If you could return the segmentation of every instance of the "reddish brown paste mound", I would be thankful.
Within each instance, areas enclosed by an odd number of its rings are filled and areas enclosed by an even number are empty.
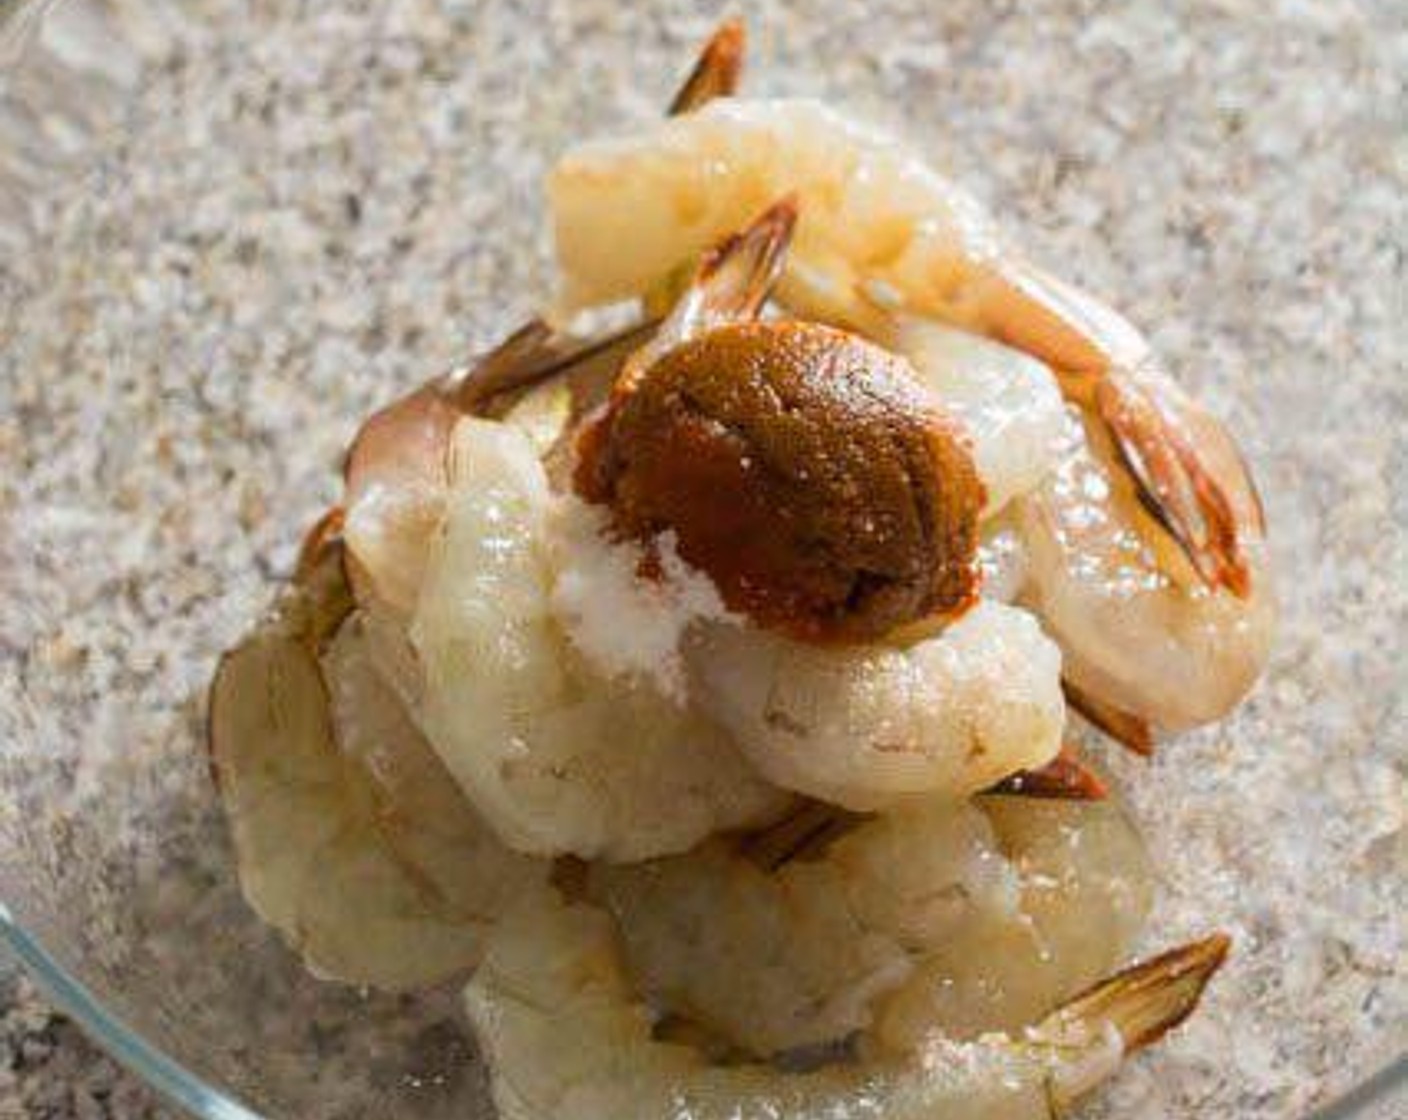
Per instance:
[[[644,539],[673,529],[681,557],[713,578],[725,602],[763,625],[811,640],[870,640],[912,621],[960,610],[975,597],[977,529],[983,494],[966,437],[923,391],[903,360],[870,342],[831,328],[798,322],[760,322],[720,327],[667,353],[613,400],[604,415],[588,427],[581,442],[576,486],[587,499],[611,505],[620,532]]]

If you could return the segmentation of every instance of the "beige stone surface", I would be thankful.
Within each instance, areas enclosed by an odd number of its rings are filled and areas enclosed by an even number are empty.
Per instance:
[[[1232,963],[1191,1025],[1124,1074],[1096,1114],[1162,1119],[1298,1120],[1408,1045],[1404,769],[1408,746],[1408,546],[1408,384],[1405,286],[1408,32],[1394,3],[1211,1],[1196,3],[759,3],[748,5],[757,45],[752,88],[828,94],[903,131],[992,206],[1038,259],[1110,298],[1147,329],[1173,370],[1231,423],[1255,468],[1266,500],[1285,609],[1269,676],[1234,719],[1166,747],[1151,764],[1110,756],[1164,872],[1152,946],[1218,926],[1237,938]],[[198,781],[191,738],[210,659],[244,624],[290,564],[300,524],[333,493],[339,449],[365,410],[497,336],[548,293],[538,181],[547,161],[586,126],[625,126],[652,113],[713,16],[713,5],[424,3],[274,4],[197,1],[115,11],[151,65],[135,84],[130,139],[111,142],[100,176],[80,189],[41,183],[38,251],[0,254],[0,518],[11,528],[9,578],[0,589],[0,651],[20,688],[71,738],[96,728],[129,744],[121,763],[89,759],[94,821],[121,811],[94,790],[120,790],[138,763]],[[0,1117],[148,1117],[150,1102],[11,982],[0,987]],[[16,1074],[36,1022],[62,1058]],[[112,1085],[95,1106],[46,1078]]]

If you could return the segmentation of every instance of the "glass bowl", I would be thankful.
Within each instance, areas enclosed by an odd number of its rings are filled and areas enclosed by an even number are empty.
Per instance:
[[[216,657],[258,613],[291,565],[301,528],[334,495],[339,452],[361,414],[496,337],[551,290],[538,184],[547,162],[574,138],[652,116],[717,14],[684,2],[455,3],[443,0],[281,5],[269,0],[0,0],[0,931],[58,1003],[144,1078],[201,1118],[489,1117],[483,1078],[450,990],[398,999],[315,981],[243,904],[203,749],[204,691]],[[1387,1115],[1401,1104],[1405,1031],[1402,635],[1405,507],[1391,483],[1407,471],[1391,230],[1404,208],[1382,153],[1395,143],[1391,18],[1332,7],[1278,12],[1223,3],[1175,17],[1151,1],[1102,13],[1074,0],[1033,10],[978,1],[858,5],[755,5],[752,89],[830,95],[907,133],[990,202],[1033,253],[1125,304],[1196,390],[1231,420],[1261,473],[1285,595],[1279,650],[1265,684],[1238,716],[1140,763],[1106,754],[1166,870],[1158,933],[1165,941],[1213,923],[1233,931],[1238,950],[1199,1018],[1126,1072],[1090,1113],[1141,1117]]]

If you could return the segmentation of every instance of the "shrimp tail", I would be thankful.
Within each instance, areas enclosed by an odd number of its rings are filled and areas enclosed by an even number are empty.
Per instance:
[[[730,235],[704,253],[691,278],[652,338],[628,359],[615,388],[621,395],[632,391],[646,370],[661,356],[683,341],[718,326],[756,319],[782,273],[798,212],[796,195],[789,194],[776,201],[741,231]]]
[[[452,395],[459,409],[467,414],[484,415],[489,411],[490,402],[496,397],[534,383],[552,372],[552,357],[556,332],[544,319],[535,317],[510,335],[488,353],[479,358],[454,387]]]
[[[552,378],[568,375],[575,369],[617,347],[633,347],[645,341],[658,326],[656,321],[646,321],[618,331],[586,339],[564,335],[539,318],[521,327],[476,363],[454,386],[452,393],[457,410],[466,414],[498,419],[531,387]]]
[[[1251,563],[1244,538],[1265,528],[1253,486],[1234,446],[1211,418],[1195,415],[1197,407],[1154,370],[1146,341],[1123,317],[1084,292],[1013,256],[979,273],[966,298],[978,309],[979,324],[995,337],[1048,363],[1057,373],[1067,398],[1094,412],[1109,433],[1145,506],[1187,557],[1206,585],[1247,599],[1251,592]]]
[[[1108,430],[1146,508],[1178,544],[1205,583],[1245,599],[1251,592],[1250,563],[1242,544],[1234,504],[1219,480],[1206,468],[1188,436],[1176,419],[1176,409],[1160,399],[1152,386],[1112,369],[1100,382],[1095,393],[1096,412]]]
[[[586,343],[566,339],[542,317],[535,317],[484,356],[454,385],[453,396],[458,407],[468,414],[493,416],[504,401],[512,402],[510,395],[566,371],[633,332],[654,330],[656,323],[643,324],[628,331]],[[715,98],[733,95],[740,83],[746,46],[746,33],[742,20],[733,17],[721,23],[703,47],[692,70],[668,106],[667,115],[676,117],[696,110]]]
[[[1126,968],[1066,1002],[1028,1034],[1029,1042],[1058,1054],[1050,1087],[1059,1112],[1096,1087],[1122,1059],[1154,1043],[1193,1014],[1207,985],[1227,958],[1231,943],[1229,935],[1219,932]],[[1101,1055],[1100,1038],[1113,1028],[1120,1041],[1114,1052]]]
[[[333,506],[324,512],[305,534],[300,546],[295,566],[294,582],[302,584],[310,580],[330,551],[340,550],[342,543],[342,532],[345,521],[345,512],[341,506]]]
[[[993,794],[1049,799],[1095,801],[1107,799],[1109,790],[1103,779],[1082,760],[1074,747],[1067,743],[1053,759],[1040,768],[1019,771],[991,787],[987,792]]]
[[[1128,749],[1144,757],[1153,756],[1155,745],[1153,730],[1148,721],[1123,710],[1082,690],[1068,679],[1063,678],[1062,685],[1067,702],[1089,722]]]
[[[797,218],[798,204],[795,194],[788,194],[772,204],[744,230],[728,237],[704,255],[692,286],[675,314],[688,318],[692,333],[716,322],[729,322],[756,318],[780,276]]]
[[[670,104],[668,114],[672,116],[687,113],[718,97],[732,96],[738,88],[742,74],[746,45],[746,32],[742,19],[731,18],[720,23],[701,51],[693,68]]]

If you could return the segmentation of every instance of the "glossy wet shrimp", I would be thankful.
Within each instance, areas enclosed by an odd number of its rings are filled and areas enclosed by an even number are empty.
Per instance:
[[[902,646],[876,645],[828,647],[796,642],[753,629],[722,625],[703,625],[687,644],[686,660],[700,700],[730,732],[755,767],[776,784],[855,810],[881,809],[916,795],[956,797],[978,792],[1016,771],[1042,767],[1059,752],[1065,717],[1058,652],[1028,612],[986,599],[936,634]]]
[[[965,1043],[934,1033],[908,1058],[881,1057],[794,1074],[763,1063],[716,1065],[692,1045],[655,1039],[650,1010],[632,994],[609,917],[588,906],[566,904],[549,888],[526,892],[519,908],[499,929],[486,960],[466,991],[469,1015],[490,1064],[494,1100],[504,1120],[769,1120],[779,1117],[826,1117],[830,1120],[931,1120],[936,1116],[961,1116],[968,1120],[1053,1120],[1116,1071],[1122,1060],[1186,1018],[1228,949],[1224,937],[1209,938],[1127,969],[1070,1000],[1017,1037],[994,1032]]]
[[[1108,726],[1176,730],[1221,714],[1244,693],[1264,662],[1274,607],[1264,556],[1264,528],[1251,479],[1226,430],[1159,371],[1142,336],[1112,309],[1031,266],[1011,248],[980,206],[892,139],[865,129],[812,101],[733,101],[625,138],[586,144],[564,156],[549,181],[566,302],[574,306],[648,292],[764,198],[794,191],[802,217],[780,293],[784,303],[855,324],[905,351],[894,317],[877,324],[874,304],[898,308],[914,325],[909,348],[951,384],[970,368],[994,393],[1003,381],[981,374],[986,357],[963,356],[961,347],[929,345],[923,334],[945,326],[978,334],[1007,348],[1006,372],[1027,364],[1037,382],[1054,376],[1067,401],[1078,410],[1101,469],[1118,475],[1135,503],[1114,502],[1099,511],[1113,533],[1082,542],[1091,553],[1056,547],[1080,511],[1032,482],[1059,463],[1059,439],[1033,442],[1033,471],[987,464],[995,494],[1028,495],[1034,516],[1018,518],[1018,532],[1033,539],[1025,595],[1068,654],[1070,681]],[[1101,570],[1119,562],[1124,536],[1144,547],[1148,587],[1105,578]],[[1174,707],[1161,683],[1170,675],[1201,691]],[[1226,688],[1210,689],[1196,667],[1219,663]],[[629,225],[635,252],[613,254]],[[1049,436],[1056,420],[1049,398],[1041,410]],[[1158,602],[1125,611],[1131,597],[1150,596]]]
[[[459,794],[393,694],[367,669],[360,630],[342,571],[342,545],[334,538],[323,542],[269,620],[223,658],[211,691],[210,754],[233,830],[241,884],[253,907],[284,935],[316,973],[349,982],[395,989],[421,987],[470,970],[479,959],[487,930],[514,892],[549,868],[507,850]]]
[[[1268,621],[1254,497],[1224,432],[1156,374],[1140,339],[1112,312],[1034,271],[1003,245],[981,210],[900,148],[809,102],[718,103],[738,84],[742,27],[725,24],[671,105],[677,120],[640,138],[569,154],[551,183],[569,303],[640,296],[643,318],[625,332],[577,341],[536,319],[468,369],[433,381],[369,419],[348,452],[345,505],[316,529],[280,611],[222,663],[213,694],[211,743],[250,900],[320,972],[354,982],[416,988],[474,968],[467,1002],[504,1120],[1021,1117],[1052,1118],[1191,1011],[1228,945],[1217,936],[1100,981],[1123,960],[1149,906],[1151,871],[1136,833],[1096,776],[1063,743],[1062,655],[1031,612],[1064,644],[1066,686],[1111,726],[1175,728],[1204,718],[1251,678],[1200,678],[1238,655],[1253,676]]]
[[[590,879],[597,896],[617,921],[628,974],[660,1011],[703,1027],[727,1046],[759,1057],[846,1042],[859,1031],[862,1047],[908,1054],[934,1029],[962,1039],[1032,1024],[1064,998],[1112,971],[1125,960],[1149,904],[1152,883],[1143,845],[1115,803],[1011,803],[1012,798],[987,798],[972,805],[931,798],[875,817],[847,818],[818,805],[805,810],[805,833],[789,822],[744,844],[721,839],[686,855],[635,865],[597,868]],[[825,824],[837,835],[816,840]]]
[[[408,633],[424,676],[424,691],[415,717],[461,787],[508,845],[533,854],[636,859],[686,849],[716,830],[753,824],[778,809],[786,799],[751,771],[726,734],[698,712],[676,705],[649,681],[607,678],[580,656],[552,606],[554,575],[548,551],[547,520],[551,498],[546,473],[527,437],[510,425],[466,417],[454,429],[445,523],[435,540]]]

